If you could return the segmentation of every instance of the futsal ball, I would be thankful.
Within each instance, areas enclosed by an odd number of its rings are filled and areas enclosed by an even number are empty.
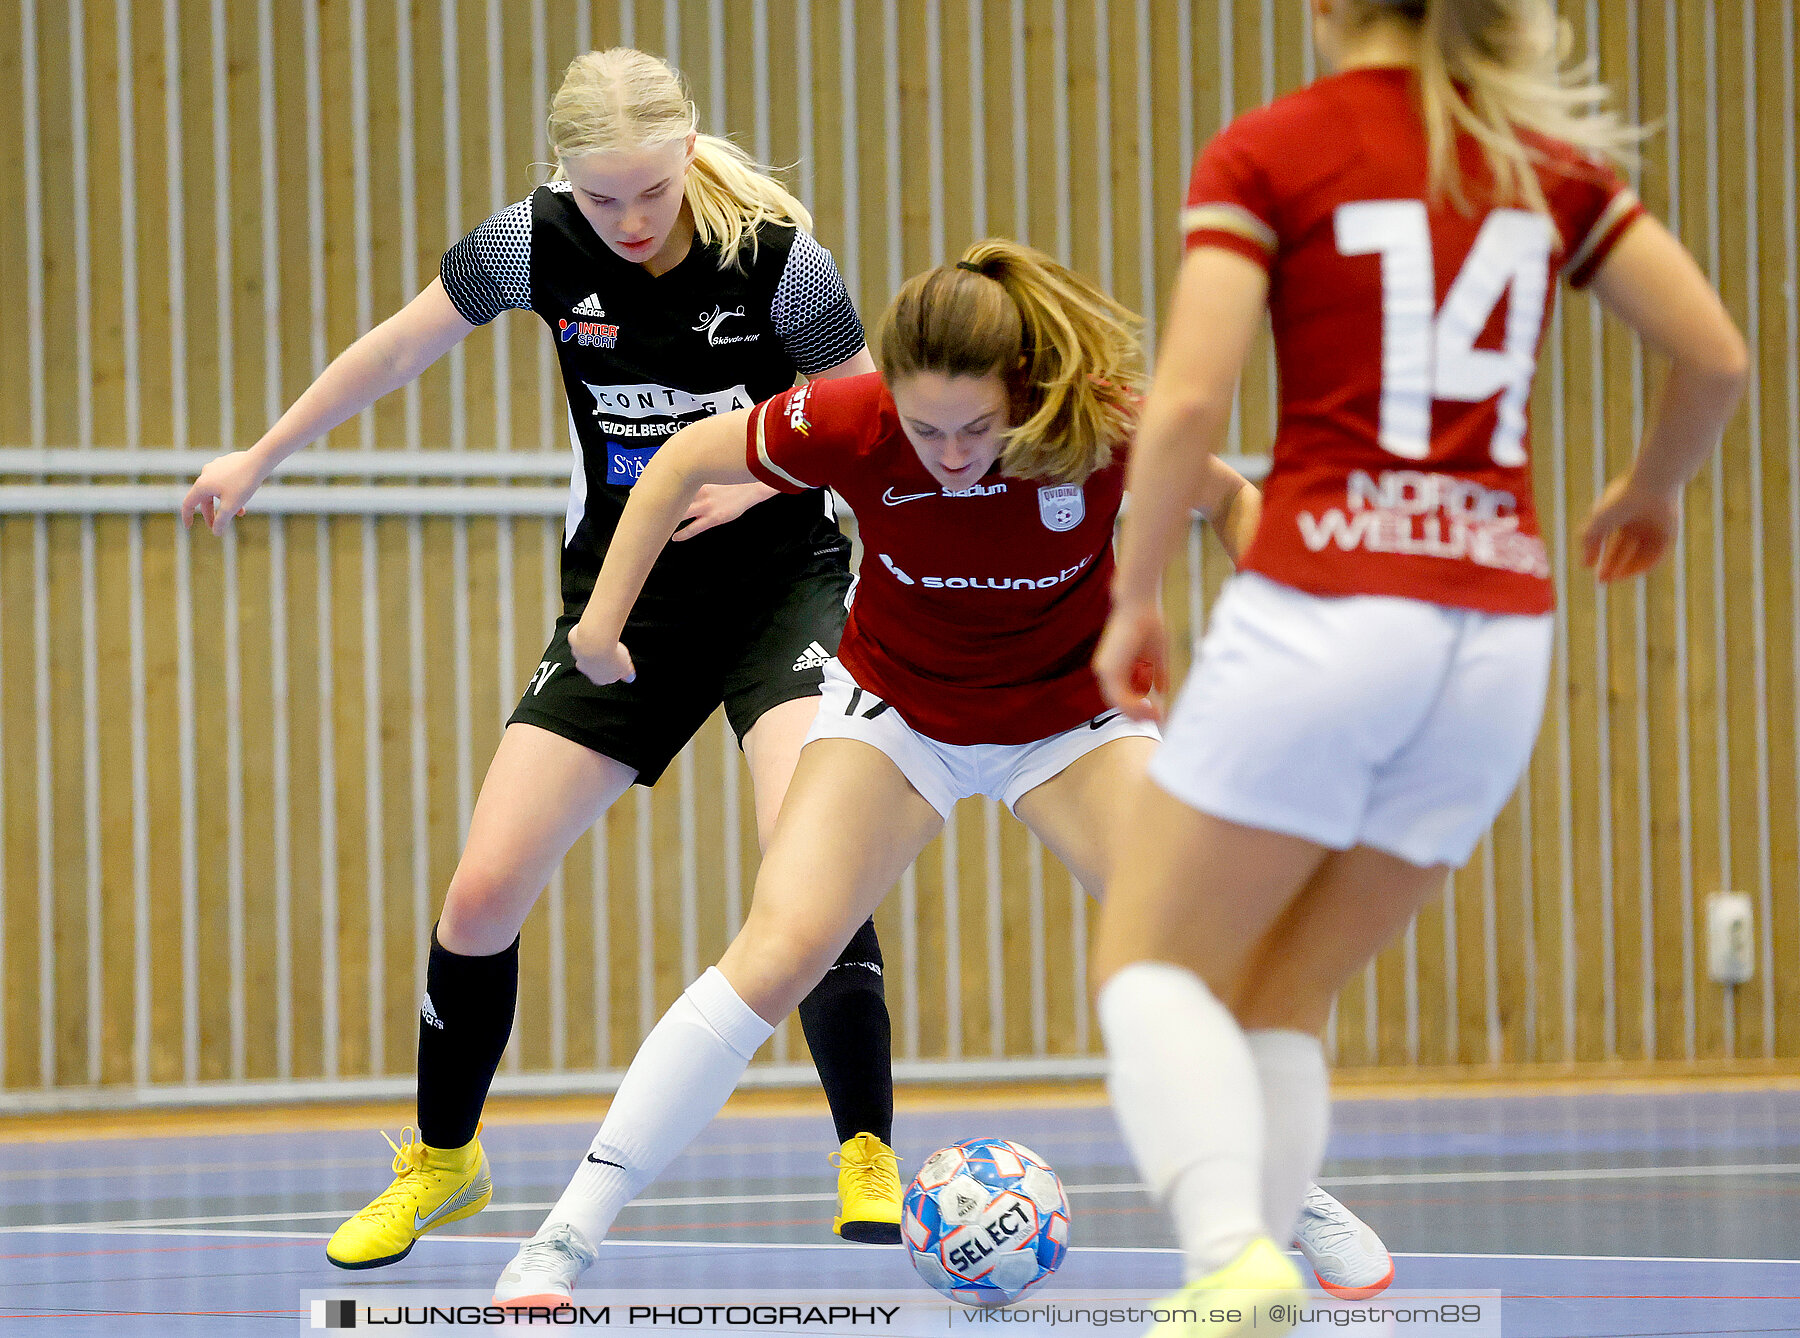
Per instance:
[[[994,1138],[974,1138],[939,1150],[929,1157],[906,1191],[901,1229],[916,1271],[934,1289],[967,1305],[984,1308],[1007,1305],[1057,1270],[1067,1252],[1070,1212],[1060,1179],[1042,1158],[1016,1142]]]

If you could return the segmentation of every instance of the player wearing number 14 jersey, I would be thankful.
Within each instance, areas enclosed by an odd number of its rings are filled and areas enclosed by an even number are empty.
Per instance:
[[[1130,717],[1156,714],[1133,669],[1168,662],[1155,585],[1185,525],[1184,503],[1226,431],[1235,384],[1265,308],[1274,326],[1282,414],[1258,532],[1220,602],[1146,778],[1125,797],[1124,838],[1104,902],[1095,969],[1115,1110],[1146,1182],[1169,1204],[1186,1258],[1190,1336],[1249,1332],[1204,1301],[1228,1292],[1271,1333],[1293,1326],[1270,1308],[1297,1289],[1299,1277],[1278,1251],[1323,1160],[1329,1111],[1322,1035],[1333,998],[1463,863],[1514,787],[1535,741],[1549,673],[1552,594],[1546,544],[1532,509],[1526,408],[1557,275],[1596,294],[1674,365],[1640,453],[1589,516],[1583,542],[1603,581],[1638,574],[1656,562],[1674,531],[1681,489],[1713,447],[1741,390],[1747,353],[1712,289],[1682,247],[1644,211],[1602,155],[1636,136],[1603,112],[1604,91],[1559,64],[1558,18],[1548,0],[1310,0],[1321,55],[1337,72],[1228,126],[1201,154],[1181,223],[1188,247],[1127,479],[1134,502],[1121,538],[1112,612],[1094,664],[1108,699]]]
[[[1244,568],[1315,595],[1394,594],[1494,612],[1543,614],[1552,606],[1549,567],[1532,502],[1525,411],[1557,271],[1575,287],[1585,286],[1644,209],[1613,169],[1543,136],[1528,141],[1540,159],[1545,209],[1472,210],[1419,198],[1428,158],[1406,68],[1352,70],[1239,119],[1215,139],[1197,165],[1181,220],[1187,246],[1227,249],[1271,270],[1269,309],[1280,366],[1281,416],[1261,527]],[[1480,150],[1466,138],[1461,145],[1468,171],[1480,174]],[[1304,154],[1285,149],[1297,139],[1309,146]]]

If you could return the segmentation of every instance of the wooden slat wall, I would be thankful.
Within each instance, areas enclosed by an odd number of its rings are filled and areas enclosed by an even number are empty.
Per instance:
[[[20,1],[0,22],[0,292],[0,445],[205,448],[247,444],[334,353],[426,283],[447,243],[541,178],[543,107],[574,52],[624,41],[667,54],[688,73],[704,120],[791,171],[870,322],[900,279],[988,233],[1023,237],[1094,275],[1156,322],[1179,257],[1172,222],[1193,154],[1222,120],[1312,76],[1301,6],[1275,0],[536,0]],[[7,1093],[264,1078],[323,1082],[409,1073],[425,937],[502,718],[535,662],[554,609],[557,523],[533,519],[250,517],[222,545],[150,516],[0,518],[0,1085]],[[1585,507],[1630,454],[1658,375],[1584,296],[1567,302],[1551,331],[1535,407],[1541,509],[1555,528],[1565,624],[1545,731],[1525,787],[1444,899],[1343,998],[1331,1037],[1343,1067],[1790,1060],[1800,1056],[1800,886],[1796,886],[1796,670],[1800,663],[1800,341],[1795,312],[1795,15],[1792,0],[1570,1],[1563,13],[1635,116],[1665,127],[1645,151],[1641,191],[1713,273],[1759,355],[1752,401],[1693,490],[1678,558],[1644,585],[1601,593],[1567,555]],[[737,923],[755,872],[755,829],[746,775],[716,719],[653,797],[636,791],[573,853],[528,927],[513,1073],[613,1068]],[[970,803],[880,914],[901,1058],[1090,1057],[1098,1046],[1080,990],[1090,916],[1085,897],[1008,816]],[[533,320],[508,317],[316,449],[566,450],[565,410],[548,342]],[[1757,903],[1758,974],[1730,994],[1704,976],[1705,897],[1731,886]],[[1209,537],[1170,572],[1169,607],[1193,631],[1226,571]],[[1264,450],[1275,410],[1267,349],[1252,359],[1232,444]],[[798,1029],[783,1028],[769,1057],[803,1059]]]

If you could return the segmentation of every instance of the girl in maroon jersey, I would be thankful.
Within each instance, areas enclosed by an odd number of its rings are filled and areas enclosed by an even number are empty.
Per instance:
[[[1525,411],[1555,271],[1585,285],[1673,365],[1635,463],[1607,488],[1582,532],[1584,556],[1606,582],[1647,571],[1674,536],[1682,488],[1717,443],[1747,375],[1745,346],[1700,270],[1601,159],[1635,135],[1599,110],[1605,93],[1560,68],[1557,18],[1547,0],[1311,0],[1319,49],[1337,73],[1234,122],[1200,156],[1183,220],[1189,248],[1130,468],[1135,504],[1123,529],[1111,617],[1095,665],[1110,702],[1133,719],[1158,715],[1133,666],[1168,664],[1156,580],[1187,522],[1180,500],[1211,473],[1245,355],[1267,308],[1281,365],[1281,419],[1258,532],[1220,603],[1147,778],[1132,782],[1102,920],[1095,970],[1116,1111],[1146,1181],[1171,1204],[1192,1288],[1233,1289],[1249,1305],[1300,1282],[1268,1237],[1280,1240],[1324,1154],[1328,1100],[1320,1035],[1333,998],[1465,860],[1518,781],[1540,723],[1551,645],[1549,564],[1531,507]],[[1224,1322],[1180,1332],[1237,1334]]]
[[[578,669],[599,684],[633,677],[634,664],[620,633],[653,561],[701,485],[761,481],[787,492],[830,485],[855,508],[866,555],[839,654],[826,667],[827,692],[789,789],[744,927],[722,957],[672,1007],[641,1047],[583,1164],[546,1222],[499,1279],[499,1302],[547,1304],[567,1295],[619,1211],[712,1119],[773,1027],[804,996],[942,824],[958,798],[982,793],[1005,801],[1089,889],[1105,882],[1117,796],[1153,747],[1155,727],[1106,710],[1089,663],[1105,617],[1126,440],[1142,373],[1134,317],[1083,279],[1026,247],[995,240],[974,245],[960,262],[913,278],[892,303],[877,343],[880,374],[814,384],[683,429],[645,469],[626,508],[585,613],[569,638]],[[1256,491],[1214,459],[1180,498],[1215,519],[1232,554],[1254,526]]]

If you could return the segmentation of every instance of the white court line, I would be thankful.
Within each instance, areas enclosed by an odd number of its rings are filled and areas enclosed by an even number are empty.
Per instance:
[[[1759,1265],[1800,1265],[1800,1259],[1731,1258],[1668,1256],[1637,1256],[1465,1253],[1435,1252],[1394,1253],[1394,1258],[1437,1259],[1497,1259],[1582,1262],[1623,1262],[1669,1264],[1736,1264]]]
[[[35,1180],[86,1179],[122,1176],[220,1174],[236,1170],[275,1171],[320,1171],[354,1169],[370,1165],[370,1157],[338,1157],[334,1158],[298,1158],[275,1161],[253,1158],[240,1161],[221,1160],[203,1163],[170,1163],[151,1165],[128,1163],[67,1168],[35,1166],[28,1169],[0,1171],[0,1183]],[[781,1141],[766,1143],[742,1143],[693,1148],[684,1153],[688,1158],[714,1160],[731,1157],[769,1157],[784,1153],[805,1153],[817,1150],[817,1141]],[[507,1155],[508,1164],[574,1163],[588,1144],[583,1143],[580,1148],[524,1150]],[[1053,1146],[1053,1139],[1044,1137],[1034,1138],[1034,1145]],[[1076,1134],[1055,1141],[1077,1141]]]
[[[27,1231],[129,1229],[139,1230],[244,1223],[338,1219],[346,1215],[342,1209],[156,1219],[125,1219],[90,1224],[64,1223],[45,1226],[10,1226],[0,1229],[0,1234],[13,1234]],[[627,1204],[625,1208],[769,1205],[789,1203],[835,1202],[835,1193],[705,1196],[637,1200]],[[555,1206],[555,1201],[488,1204],[484,1212],[546,1212]]]
[[[1318,1184],[1325,1187],[1363,1187],[1465,1183],[1480,1183],[1631,1180],[1770,1175],[1776,1176],[1800,1174],[1800,1163],[1708,1165],[1677,1167],[1565,1168],[1528,1171],[1475,1171],[1332,1177],[1320,1177]]]
[[[607,1240],[602,1248],[765,1250],[889,1250],[897,1247],[844,1241],[822,1242],[642,1241]],[[329,1239],[329,1233],[312,1232],[174,1230],[162,1231],[111,1229],[74,1234],[104,1234],[217,1238],[287,1239],[312,1241]],[[517,1246],[524,1237],[516,1235],[459,1235],[436,1235],[433,1240]],[[1081,1248],[1088,1253],[1176,1254],[1181,1252],[1173,1247],[1118,1247],[1090,1246]]]
[[[1394,1252],[1394,1259],[1527,1260],[1531,1261],[1670,1264],[1732,1264],[1770,1266],[1800,1266],[1800,1259],[1728,1258],[1668,1256],[1629,1256],[1430,1252]],[[607,1240],[601,1248],[757,1250],[887,1250],[895,1247],[843,1241],[813,1242],[689,1241],[643,1241]],[[312,1232],[96,1229],[85,1234],[104,1234],[231,1238],[326,1240],[329,1233]],[[1182,1252],[1174,1247],[1079,1246],[1082,1253],[1175,1255]],[[433,1241],[516,1245],[522,1238],[517,1235],[434,1235]],[[1289,1254],[1299,1258],[1298,1251],[1290,1250]],[[33,1228],[45,1232],[52,1228]]]
[[[352,1169],[369,1164],[366,1157],[291,1158],[274,1161],[253,1157],[243,1160],[217,1160],[206,1162],[99,1164],[73,1168],[33,1166],[27,1169],[0,1170],[0,1183],[52,1179],[85,1179],[121,1175],[139,1176],[175,1174],[222,1173],[238,1170],[318,1171]],[[776,1140],[765,1142],[737,1142],[691,1147],[683,1155],[691,1159],[715,1160],[742,1157],[768,1157],[786,1153],[807,1153],[817,1148],[816,1140]],[[586,1143],[579,1148],[534,1148],[513,1152],[506,1157],[509,1163],[573,1162]],[[1093,1140],[1089,1133],[1074,1130],[1063,1133],[1038,1133],[1031,1142],[1035,1147],[1090,1146]],[[1799,1163],[1756,1163],[1753,1168],[1776,1174],[1791,1173],[1786,1169]],[[1458,1133],[1457,1125],[1428,1125],[1419,1127],[1420,1134]],[[1514,1131],[1521,1133],[1559,1132],[1561,1125],[1533,1124]],[[1644,1169],[1681,1173],[1696,1169],[1690,1165],[1669,1167],[1629,1168],[1634,1174]],[[1325,1179],[1320,1184],[1348,1184],[1352,1181]],[[15,1146],[0,1141],[0,1153]],[[1446,1172],[1456,1178],[1467,1178],[1459,1173]],[[1512,1174],[1537,1174],[1528,1170]]]
[[[1800,1163],[1671,1167],[1650,1167],[1415,1173],[1381,1176],[1327,1177],[1317,1182],[1324,1187],[1370,1187],[1448,1184],[1577,1181],[1606,1181],[1800,1174]],[[74,1222],[0,1227],[0,1235],[50,1231],[95,1232],[114,1230],[159,1230],[165,1228],[284,1221],[329,1220],[343,1216],[342,1209],[233,1215],[216,1215],[155,1219],[123,1219],[92,1223]],[[785,1193],[750,1195],[689,1196],[636,1200],[624,1206],[629,1209],[729,1206],[762,1206],[836,1201],[834,1193]],[[1107,1184],[1066,1186],[1070,1195],[1143,1193],[1147,1188],[1136,1181]],[[490,1204],[484,1212],[545,1212],[554,1207],[554,1201]]]

